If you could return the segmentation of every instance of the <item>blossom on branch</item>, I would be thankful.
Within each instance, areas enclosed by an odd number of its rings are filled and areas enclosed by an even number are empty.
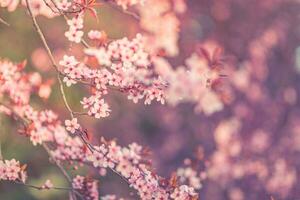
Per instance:
[[[80,127],[80,125],[78,123],[77,118],[74,118],[70,120],[65,120],[65,122],[66,130],[72,133],[73,135]]]
[[[19,181],[25,183],[27,175],[25,170],[26,166],[21,166],[19,162],[14,159],[10,160],[0,160],[0,180]]]

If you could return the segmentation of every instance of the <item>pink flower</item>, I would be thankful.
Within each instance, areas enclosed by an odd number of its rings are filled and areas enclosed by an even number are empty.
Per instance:
[[[20,163],[14,159],[10,160],[6,160],[4,161],[0,160],[0,180],[8,180],[12,181],[19,180],[23,182],[24,183],[26,179],[26,173],[23,168],[22,170],[20,164]]]
[[[66,11],[70,8],[71,4],[72,3],[67,1],[69,0],[62,0],[62,1],[57,3],[58,8],[64,11]]]
[[[105,167],[105,169],[108,165],[107,158],[106,159],[105,155],[107,152],[107,150],[103,144],[102,146],[96,147],[95,146],[96,151],[95,151],[89,156],[87,158],[88,161],[92,162],[94,167]]]
[[[65,82],[67,86],[68,87],[69,87],[73,84],[74,84],[78,83],[74,80],[68,77],[64,77],[63,80],[63,82]]]
[[[127,98],[130,100],[131,100],[135,103],[139,103],[137,102],[144,97],[144,92],[135,91],[131,91],[133,92],[130,92]]]
[[[53,188],[53,184],[52,183],[48,178],[45,183],[40,187],[43,189],[49,189]]]
[[[69,29],[69,31],[65,32],[65,36],[67,37],[69,41],[77,43],[80,43],[83,35],[84,33],[85,32],[75,29]]]
[[[6,171],[8,180],[15,180],[19,177],[20,167],[19,161],[17,161],[14,159],[10,160],[6,160],[5,162],[7,167]]]
[[[85,54],[89,56],[94,56],[97,60],[100,65],[110,66],[112,64],[111,59],[111,55],[107,52],[105,48],[102,47],[97,49],[95,48],[91,48],[85,49]]]
[[[196,196],[197,194],[198,193],[194,192],[194,188],[190,187],[186,185],[181,185],[180,187],[175,189],[173,193],[172,193],[170,197],[175,200],[189,199],[190,196]]]
[[[78,175],[74,178],[73,179],[72,185],[74,189],[82,189],[83,188],[84,178],[85,177],[81,176]]]
[[[80,16],[76,16],[78,17],[75,17],[69,20],[67,20],[67,24],[71,27],[69,28],[74,30],[75,28],[76,30],[84,28],[83,27],[83,18]]]
[[[33,131],[31,131],[30,138],[30,139],[34,146],[36,146],[38,144],[42,144],[43,140],[42,134],[40,134],[40,132],[35,130]]]
[[[89,178],[88,178],[81,176],[78,175],[73,179],[72,183],[72,187],[75,189],[85,197],[85,199],[93,200],[97,200],[99,199],[98,188],[98,182]]]
[[[89,30],[88,37],[92,40],[99,40],[103,38],[104,37],[103,32],[102,32],[95,30],[91,30],[90,32]]]
[[[125,160],[121,160],[117,166],[116,169],[116,171],[120,172],[120,174],[123,174],[121,175],[127,178],[129,178],[131,173],[133,172],[133,168],[131,164],[127,161]]]
[[[70,120],[65,120],[65,122],[66,130],[72,133],[72,134],[76,133],[74,132],[80,128],[80,126],[77,121],[77,118],[74,118]]]
[[[106,104],[102,98],[100,101],[96,101],[96,102],[92,108],[90,112],[94,114],[95,118],[107,117],[109,115],[110,111],[109,107],[107,103]]]
[[[88,98],[85,97],[81,103],[81,105],[82,103],[84,108],[89,108],[88,113],[88,115],[93,116],[98,119],[99,118],[103,118],[109,116],[110,111],[109,106],[107,103],[105,103],[104,99],[101,99],[101,95],[100,93],[96,93],[98,94],[92,96]]]
[[[72,56],[64,55],[63,58],[59,63],[61,65],[65,67],[69,67],[70,66],[74,67],[75,66],[79,63],[75,58],[76,57]],[[70,72],[66,72],[64,73],[68,73]]]

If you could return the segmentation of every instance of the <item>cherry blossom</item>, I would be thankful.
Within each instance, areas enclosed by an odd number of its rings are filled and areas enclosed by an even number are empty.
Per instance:
[[[63,0],[57,3],[58,8],[62,10],[62,11],[66,11],[71,7],[72,3],[67,0]]]
[[[97,200],[99,199],[98,188],[97,190],[98,184],[98,182],[94,180],[88,179],[88,178],[77,175],[73,180],[72,183],[73,187],[77,190],[87,199],[93,200]]]
[[[51,189],[53,186],[52,182],[48,179],[47,179],[45,183],[40,187],[43,189]]]
[[[210,66],[200,55],[196,53],[186,60],[185,66],[172,67],[163,55],[174,56],[178,54],[179,50],[177,46],[179,26],[178,15],[186,10],[184,1],[176,1],[166,0],[162,1],[138,0],[117,0],[110,2],[123,7],[125,13],[132,12],[127,10],[129,6],[136,6],[138,14],[131,13],[136,18],[140,18],[140,25],[146,31],[144,34],[138,33],[133,37],[125,37],[111,40],[104,31],[92,30],[88,33],[88,42],[84,41],[85,27],[85,15],[92,12],[92,16],[98,17],[94,6],[98,5],[96,1],[78,0],[72,1],[64,0],[50,1],[34,0],[30,1],[25,0],[21,3],[26,7],[30,16],[54,68],[57,80],[43,81],[42,75],[35,72],[25,72],[26,61],[17,64],[4,60],[0,60],[0,86],[1,112],[14,120],[19,124],[18,133],[29,140],[34,147],[38,145],[45,150],[52,164],[57,165],[68,181],[69,188],[62,188],[69,191],[70,199],[75,199],[82,196],[86,199],[96,200],[100,198],[98,190],[102,183],[95,177],[106,176],[109,170],[127,183],[139,198],[145,200],[151,199],[164,200],[170,199],[181,200],[197,199],[202,179],[199,172],[190,166],[186,166],[177,170],[178,182],[158,175],[151,163],[148,150],[142,146],[134,142],[128,145],[121,145],[115,140],[97,139],[93,140],[92,130],[78,123],[78,115],[85,117],[93,117],[97,119],[108,117],[114,110],[109,96],[114,92],[122,94],[135,103],[142,102],[147,105],[157,102],[161,104],[167,103],[175,105],[181,102],[191,102],[196,104],[196,110],[200,110],[209,115],[223,108],[223,104],[217,92],[210,85],[219,78],[219,72]],[[83,44],[78,50],[82,55],[76,55],[71,51],[63,52],[61,61],[57,61],[37,20],[38,15],[64,18],[68,28],[64,34],[72,48],[72,42]],[[57,114],[49,108],[45,109],[40,109],[31,101],[31,97],[42,98],[44,102],[50,97],[52,84],[59,87],[66,110],[70,115],[72,119],[65,119],[64,115]],[[0,179],[13,181],[25,184],[26,176],[25,167],[20,165],[18,161],[14,160],[0,161]],[[86,94],[80,102],[85,112],[73,111],[66,96],[64,84],[68,87],[75,84],[82,87]],[[63,189],[54,185],[48,178],[42,186],[26,185],[38,189]],[[18,1],[3,1],[0,5],[10,11],[14,10],[19,3]],[[90,175],[80,175],[76,170],[81,167],[91,171]],[[106,195],[102,199],[116,199],[116,196]],[[74,169],[74,173],[64,172],[70,168]]]
[[[26,179],[26,172],[21,166],[19,162],[14,159],[10,160],[0,160],[0,180],[18,181],[16,180],[18,180],[24,183],[25,183]]]
[[[82,38],[84,34],[85,33],[81,30],[83,27],[83,16],[80,14],[78,14],[78,15],[69,20],[67,20],[67,24],[69,25],[69,29],[66,33],[65,31],[65,36],[67,37],[69,41],[77,43],[80,43]]]
[[[179,15],[185,12],[186,8],[185,4],[185,0],[152,0],[148,1],[145,1],[145,5],[139,7],[140,22],[140,26],[148,33],[145,35],[146,47],[149,51],[154,53],[158,53],[162,50],[166,55],[171,56],[175,56],[179,54],[178,42],[179,38],[180,23],[178,14]]]
[[[100,40],[105,38],[106,36],[107,35],[103,32],[101,32],[96,30],[92,30],[88,32],[88,37],[92,40]]]
[[[80,125],[78,123],[77,118],[74,118],[70,120],[65,120],[65,122],[66,130],[72,133],[73,135],[80,127]]]
[[[82,33],[84,32],[76,29],[71,29],[71,27],[69,31],[65,32],[65,36],[67,37],[69,41],[77,43],[80,43],[82,37],[84,33]]]
[[[178,188],[176,188],[174,192],[170,195],[171,199],[178,200],[185,199],[189,199],[189,196],[193,196],[197,194],[195,193],[193,188],[187,186],[187,185],[183,185]]]

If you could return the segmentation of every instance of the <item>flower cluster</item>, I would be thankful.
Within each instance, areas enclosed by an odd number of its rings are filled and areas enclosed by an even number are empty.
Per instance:
[[[83,14],[77,14],[76,16],[71,19],[67,20],[67,24],[69,25],[69,29],[66,33],[65,31],[65,36],[67,37],[69,41],[77,43],[80,43],[84,33],[82,30],[83,26]]]
[[[16,64],[5,61],[0,62],[0,97],[5,103],[0,111],[12,116],[22,122],[19,132],[29,138],[34,146],[40,144],[46,149],[52,161],[62,170],[64,163],[76,169],[80,166],[96,169],[102,177],[108,168],[126,181],[130,187],[134,189],[142,200],[152,199],[159,200],[166,200],[170,199],[179,200],[189,200],[199,198],[196,190],[201,188],[201,179],[196,171],[191,168],[182,168],[177,171],[178,182],[163,178],[156,174],[148,157],[148,151],[134,142],[126,147],[119,146],[114,140],[108,141],[102,138],[99,145],[93,145],[86,129],[82,128],[75,116],[77,112],[73,112],[65,97],[62,81],[69,87],[74,84],[80,83],[88,87],[90,92],[88,96],[83,98],[80,102],[87,113],[82,113],[98,118],[108,117],[111,111],[110,106],[105,100],[105,96],[113,90],[123,93],[136,104],[141,100],[146,104],[151,104],[154,100],[163,104],[167,101],[173,105],[183,101],[196,102],[198,110],[202,109],[206,115],[222,109],[223,105],[218,96],[209,86],[218,78],[218,72],[211,69],[199,55],[194,54],[186,62],[187,67],[178,67],[175,71],[161,55],[161,53],[171,56],[178,54],[177,46],[179,23],[176,15],[185,11],[185,4],[183,0],[145,1],[151,8],[148,12],[142,8],[138,8],[141,15],[141,23],[143,28],[148,31],[145,38],[139,33],[132,39],[125,38],[114,40],[109,40],[104,32],[93,30],[88,33],[89,40],[96,45],[91,47],[83,38],[83,27],[85,11],[90,11],[94,14],[95,1],[80,0],[70,1],[66,0],[46,2],[48,1],[33,0],[27,6],[35,27],[41,35],[35,16],[41,14],[48,16],[64,15],[69,28],[64,34],[70,42],[81,43],[86,47],[83,51],[84,58],[80,61],[72,55],[64,55],[62,60],[57,64],[45,39],[41,36],[42,39],[57,73],[61,91],[67,108],[72,118],[61,122],[60,117],[51,110],[45,110],[39,111],[30,105],[30,96],[34,93],[45,99],[50,95],[51,90],[48,84],[43,84],[40,74],[34,73],[26,73],[22,71],[26,63]],[[71,180],[71,193],[78,192],[86,199],[97,200],[99,196],[98,191],[98,181],[78,175]],[[144,0],[116,0],[115,3],[126,9],[129,5],[144,4]],[[11,167],[8,180],[15,180],[20,179],[17,175],[25,170]],[[56,189],[53,184],[48,180],[38,189]],[[2,2],[0,6],[7,7],[12,11],[15,5],[8,2]],[[18,164],[6,161],[1,165],[9,165]],[[152,20],[153,24],[147,24]],[[108,196],[105,198],[116,198]]]
[[[44,145],[51,144],[51,151],[50,149],[51,158],[61,162],[65,161],[70,164],[76,166],[76,163],[88,166],[92,166],[99,171],[102,176],[101,169],[110,169],[117,174],[127,180],[130,187],[134,188],[142,199],[167,199],[171,198],[179,200],[182,196],[188,199],[198,196],[189,186],[162,184],[163,178],[157,175],[152,168],[150,162],[147,158],[147,151],[135,143],[130,144],[128,147],[121,147],[114,141],[108,141],[102,140],[102,144],[96,146],[89,143],[85,138],[84,133],[77,122],[77,118],[65,121],[66,129],[53,111],[49,110],[41,111],[37,111],[27,103],[15,103],[13,96],[8,96],[8,102],[10,111],[9,114],[14,115],[24,122],[25,126],[21,128],[20,132],[29,137],[33,145],[42,144]],[[74,178],[72,186],[81,193],[87,196],[91,199],[98,199],[97,181],[78,176]],[[50,189],[54,187],[51,182],[47,181],[40,189]],[[35,90],[26,90],[26,96],[30,97],[31,93]],[[64,62],[66,66],[73,62],[72,59]],[[16,170],[12,176],[15,177],[21,170]],[[79,131],[77,135],[74,135],[75,131]],[[28,75],[24,72],[23,76]],[[6,62],[3,66],[7,66]]]
[[[21,166],[19,162],[14,159],[10,160],[0,160],[0,180],[19,181],[25,183],[27,177],[26,172],[25,170],[26,166]]]
[[[113,140],[108,145],[103,145],[96,147],[96,151],[92,153],[87,157],[87,161],[92,162],[93,166],[97,168],[109,168],[117,172],[128,180],[130,186],[137,190],[139,195],[143,199],[167,199],[172,198],[178,200],[184,196],[184,199],[190,199],[187,197],[193,197],[197,196],[193,189],[186,186],[175,187],[172,189],[167,189],[160,185],[160,178],[151,171],[146,163],[142,163],[145,158],[143,154],[142,147],[134,143],[127,148],[118,146]]]
[[[171,104],[175,105],[181,102],[191,102],[196,103],[196,111],[203,111],[207,115],[214,113],[223,109],[223,103],[217,93],[213,90],[211,86],[215,82],[219,79],[219,71],[209,66],[206,60],[199,56],[198,54],[194,53],[186,60],[187,67],[183,67],[181,66],[175,69],[173,69],[169,63],[162,58],[155,58],[154,63],[157,73],[169,84],[165,91],[166,100]]]
[[[85,199],[90,200],[97,200],[99,199],[98,188],[98,181],[94,180],[81,176],[78,175],[74,178],[73,179],[72,184],[73,188],[80,192]]]
[[[54,157],[58,160],[71,162],[74,161],[82,161],[85,159],[87,150],[86,147],[82,141],[79,137],[70,137],[64,129],[65,128],[61,127],[59,132],[53,134],[57,135],[55,138],[55,143],[57,144],[56,148],[51,151],[53,156]]]
[[[44,72],[54,65],[64,103],[71,117],[63,117],[50,110],[36,109],[44,104],[51,106],[52,102],[46,101],[51,92],[50,84],[56,87],[53,76],[43,82],[40,73],[23,73],[25,62],[16,64],[6,61],[0,61],[0,112],[8,116],[17,123],[18,133],[28,138],[34,146],[38,145],[46,150],[38,153],[48,153],[51,162],[63,170],[74,169],[70,175],[68,187],[56,187],[48,179],[41,187],[23,183],[26,177],[25,168],[14,160],[0,160],[0,180],[10,180],[39,190],[60,189],[70,192],[70,199],[74,200],[82,198],[110,200],[119,199],[116,195],[99,196],[96,181],[90,177],[96,173],[102,179],[110,171],[124,180],[141,199],[152,200],[174,199],[178,200],[198,199],[197,193],[206,178],[210,182],[203,192],[204,198],[224,199],[224,194],[229,200],[262,199],[268,195],[275,199],[298,199],[299,177],[300,128],[298,76],[300,51],[295,42],[296,20],[292,20],[296,14],[295,1],[274,0],[260,1],[252,5],[252,1],[218,0],[205,1],[193,0],[189,1],[183,0],[0,0],[0,6],[11,12],[19,6],[24,6],[20,10],[33,19],[34,25],[40,36],[47,51],[38,48],[32,56],[32,64]],[[164,121],[155,125],[169,127],[162,129],[156,129],[151,139],[164,132],[168,132],[167,139],[159,138],[158,145],[154,144],[156,153],[162,154],[154,158],[167,158],[176,163],[178,158],[198,143],[204,143],[206,156],[203,163],[190,163],[179,168],[173,173],[171,178],[165,179],[156,174],[146,149],[135,143],[123,146],[115,141],[98,140],[85,126],[89,124],[79,124],[87,115],[97,118],[108,117],[114,108],[109,101],[115,95],[114,91],[122,93],[135,103],[142,101],[146,104],[156,101],[173,105],[185,102],[196,104],[195,110],[208,116],[222,109],[226,103],[228,110],[207,120],[186,111],[187,105],[171,110],[157,106],[151,115],[156,114]],[[123,17],[121,26],[125,25],[128,38],[112,40],[104,31],[92,30],[85,34],[83,24],[95,27],[97,23],[89,23],[87,13],[96,18],[101,16],[102,10],[105,17],[115,7],[115,11],[107,24],[118,24],[119,14]],[[62,38],[57,35],[56,26],[43,26],[39,29],[39,15],[64,19],[69,29],[65,31],[65,36],[70,44],[66,49],[61,49],[66,46],[58,43]],[[75,84],[85,92],[85,96],[80,102],[86,112],[79,110],[73,111],[68,102],[71,98],[64,93],[65,88],[61,84],[62,80],[69,87]],[[214,46],[218,46],[217,41],[234,55],[227,56],[226,76],[229,84],[220,86],[222,76],[219,70],[218,51],[214,51]],[[138,131],[124,118],[116,122],[124,130],[129,130],[129,134],[122,134],[118,141],[127,143],[130,137]],[[119,128],[102,119],[101,134],[108,134]],[[0,25],[14,23],[20,18],[18,13],[12,18],[0,19]],[[180,67],[176,63],[189,53],[196,50]],[[197,38],[201,33],[201,46],[205,45],[206,53],[192,38]],[[77,176],[77,168],[85,168],[79,172],[89,171],[88,175]],[[201,133],[216,127],[214,134],[208,136]],[[162,160],[154,159],[155,166],[166,165]],[[295,52],[295,63],[290,62],[291,52]],[[236,20],[242,11],[246,13],[242,20]],[[95,10],[99,5],[103,7],[99,16]],[[186,3],[195,7],[186,12]],[[133,32],[143,32],[131,40]],[[5,144],[3,149],[4,157],[9,146]],[[65,54],[59,65],[55,61]],[[224,29],[218,25],[230,24]],[[130,115],[132,121],[139,116]],[[269,20],[271,23],[255,23]],[[59,109],[61,105],[57,104],[53,109]],[[260,187],[247,187],[259,184]],[[57,100],[55,92],[52,99]],[[52,76],[52,72],[44,75]],[[29,101],[33,93],[34,99]]]
[[[210,166],[208,169],[208,179],[221,181],[221,184],[227,184],[235,180],[239,181],[247,176],[255,177],[265,190],[271,193],[278,194],[281,196],[286,196],[289,190],[290,192],[296,182],[297,175],[295,167],[288,164],[290,162],[284,157],[278,157],[274,159],[271,159],[274,164],[270,165],[268,159],[262,159],[257,156],[267,150],[269,143],[265,133],[261,131],[258,131],[251,136],[250,142],[249,146],[242,145],[243,142],[239,132],[240,132],[242,125],[241,121],[236,118],[231,118],[221,122],[216,128],[214,133],[214,137],[216,145],[216,149],[210,158]],[[244,160],[236,159],[241,156],[245,159]],[[232,189],[235,194],[236,189]],[[249,138],[247,138],[247,143],[249,142]],[[275,153],[271,152],[273,157]],[[244,194],[240,191],[240,193]]]
[[[62,11],[68,11],[70,8],[75,6],[74,4],[72,7],[72,3],[70,1],[66,0],[63,0],[57,3],[58,10],[59,9]],[[74,2],[76,2],[75,0]]]
[[[171,199],[178,200],[187,199],[191,199],[191,197],[196,196],[197,196],[197,193],[195,193],[194,188],[190,187],[187,186],[187,185],[184,185],[180,186],[181,187],[175,189],[175,191],[170,195]]]
[[[100,69],[94,69],[88,66],[89,63],[78,62],[74,57],[65,55],[59,63],[63,68],[62,72],[65,76],[63,81],[69,86],[78,82],[81,82],[93,88],[91,97],[85,97],[81,102],[84,108],[88,110],[88,114],[97,118],[108,116],[110,111],[109,105],[104,101],[103,96],[108,93],[108,90],[117,90],[127,94],[128,98],[137,103],[140,99],[145,98],[145,104],[150,104],[152,100],[156,99],[162,103],[164,103],[163,89],[166,87],[166,84],[161,78],[156,76],[151,68],[151,63],[150,56],[143,50],[143,39],[141,35],[138,35],[131,41],[126,38],[114,41],[105,46],[101,46],[97,48],[89,48],[85,49],[85,53],[90,60],[95,59]]]
[[[93,14],[96,12],[93,7],[95,6],[102,5],[93,0],[94,1],[84,0],[55,0],[51,1],[45,0],[47,1],[41,0],[31,0],[30,3],[31,8],[34,15],[43,15],[49,18],[50,18],[63,14],[77,14],[85,11],[88,10],[93,12]],[[26,0],[1,0],[0,3],[0,7],[4,7],[5,8],[10,12],[15,11],[19,4],[23,4],[22,5],[27,7]],[[121,6],[125,11],[129,6],[140,5],[144,5],[144,4],[146,0],[114,0],[114,4]]]
[[[144,6],[140,6],[138,10],[140,15],[140,26],[148,33],[145,35],[146,41],[146,47],[148,51],[154,53],[152,54],[162,53],[168,56],[175,56],[179,54],[178,42],[179,38],[180,22],[178,18],[178,14],[184,13],[186,9],[185,0],[147,0]]]
[[[72,120],[65,120],[66,130],[67,130],[73,134],[76,133],[74,132],[80,128],[80,126],[77,121],[77,118],[73,118]]]
[[[204,177],[205,179],[205,173],[200,174],[199,175],[197,171],[190,167],[188,167],[182,168],[184,167],[177,169],[177,176],[180,177],[179,180],[181,182],[187,182],[188,184],[189,185],[196,189],[200,189],[202,187],[202,183],[201,182]]]
[[[51,91],[49,83],[43,83],[41,77],[38,73],[30,73],[26,74],[21,71],[25,66],[26,62],[24,62],[17,64],[4,60],[0,60],[0,99],[4,95],[8,95],[15,104],[24,104],[22,105],[28,104],[31,91],[37,91],[41,97],[46,98],[49,96]],[[41,90],[48,90],[48,93],[42,93]]]
[[[104,31],[90,30],[88,33],[88,35],[89,39],[98,41],[102,41],[102,42],[106,41],[107,37],[106,33]]]

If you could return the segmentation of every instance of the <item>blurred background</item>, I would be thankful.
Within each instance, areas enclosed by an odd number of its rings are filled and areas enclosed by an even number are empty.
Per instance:
[[[155,104],[145,107],[143,103],[134,104],[119,93],[113,93],[108,97],[112,110],[110,117],[99,120],[83,117],[85,127],[91,127],[95,140],[103,136],[109,139],[117,138],[118,143],[125,145],[135,142],[152,149],[153,164],[160,175],[167,177],[181,165],[185,158],[192,158],[199,147],[203,152],[207,177],[200,192],[200,199],[209,200],[271,200],[300,200],[300,104],[299,100],[300,88],[300,0],[187,0],[187,13],[178,16],[181,22],[179,44],[180,56],[168,59],[175,67],[183,64],[185,59],[200,45],[208,49],[220,46],[224,52],[224,69],[226,76],[225,85],[220,87],[229,96],[224,110],[209,116],[194,112],[194,105],[184,104],[174,107]],[[0,57],[9,59],[16,62],[27,59],[28,65],[27,70],[40,72],[44,79],[55,80],[55,73],[51,68],[48,58],[24,8],[20,8],[10,14],[4,9],[0,9],[0,16],[9,23],[10,27],[0,24]],[[14,122],[6,118],[1,118],[0,135],[3,155],[7,158],[14,158],[28,164],[29,183],[40,185],[48,178],[56,185],[62,186],[67,184],[56,168],[49,163],[48,158],[42,148],[32,146],[29,141],[17,134]],[[95,29],[104,30],[110,38],[132,37],[140,30],[136,19],[115,9],[108,5],[104,5],[98,9],[99,23],[87,15],[86,30]],[[39,17],[39,21],[57,60],[61,59],[64,53],[72,53],[81,58],[81,47],[74,45],[70,46],[63,35],[67,28],[64,20],[59,17],[52,19]],[[0,182],[0,199],[66,199],[68,194],[63,191],[51,191],[41,192],[7,182]],[[100,194],[115,194],[132,199],[129,195],[131,191],[119,178],[109,174],[106,178],[100,178]],[[50,108],[59,113],[62,118],[67,116],[57,85],[53,83],[51,97],[46,102],[37,97],[32,97],[32,104],[38,108]],[[80,101],[86,94],[85,89],[78,86],[67,88],[67,98],[74,108],[80,108]]]

